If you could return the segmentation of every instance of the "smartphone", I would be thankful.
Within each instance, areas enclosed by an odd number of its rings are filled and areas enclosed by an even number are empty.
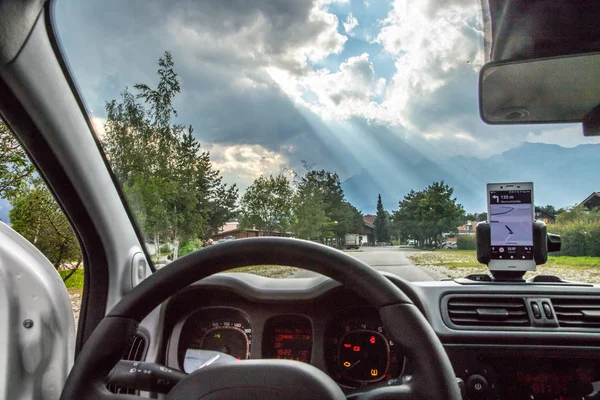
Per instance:
[[[495,183],[487,185],[488,213],[488,222],[490,226],[491,240],[491,260],[488,267],[491,271],[535,271],[536,266],[533,254],[533,228],[534,216],[533,185],[532,181],[523,183]]]

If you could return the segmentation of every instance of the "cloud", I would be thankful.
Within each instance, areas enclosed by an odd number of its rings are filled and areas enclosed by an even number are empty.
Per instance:
[[[526,140],[558,140],[558,134],[543,133],[549,129],[537,126],[515,127],[488,126],[480,121],[477,104],[477,74],[483,59],[482,29],[478,2],[473,0],[424,0],[420,2],[405,0],[364,2],[368,12],[358,2],[318,0],[259,0],[252,2],[237,0],[205,2],[179,0],[169,3],[153,0],[144,3],[92,1],[82,8],[76,0],[62,0],[56,3],[56,25],[69,62],[88,105],[94,112],[96,129],[100,132],[105,101],[116,98],[124,88],[138,82],[156,85],[157,60],[165,50],[171,51],[183,91],[175,98],[175,107],[179,112],[178,123],[192,124],[202,145],[211,150],[215,164],[231,181],[246,184],[261,173],[278,173],[281,168],[301,168],[301,159],[347,176],[358,171],[369,162],[365,158],[387,157],[378,168],[383,171],[394,157],[407,157],[414,152],[401,152],[408,145],[416,152],[436,159],[458,155],[486,155],[501,152]],[[569,134],[570,141],[580,142],[580,136]],[[389,140],[384,148],[379,144],[383,140]]]
[[[375,100],[375,97],[381,95],[385,86],[385,79],[376,77],[373,64],[369,59],[369,54],[364,53],[358,56],[351,57],[340,65],[338,72],[332,72],[327,69],[320,69],[301,77],[295,77],[284,71],[276,69],[270,69],[271,76],[295,102],[307,108],[326,119],[346,119],[357,116],[369,119],[377,119],[384,118],[383,111]]]
[[[208,147],[211,157],[213,168],[220,171],[225,178],[234,179],[241,183],[242,191],[258,177],[262,175],[276,175],[283,172],[289,163],[282,154],[276,152],[270,151],[259,145],[239,145],[231,144],[227,145],[221,144],[215,144]]]
[[[294,1],[280,0],[209,2],[181,0],[169,4],[158,1],[147,1],[142,8],[128,2],[107,6],[103,1],[93,2],[84,8],[69,0],[58,2],[56,11],[59,36],[88,106],[97,117],[104,117],[104,102],[117,97],[125,87],[137,82],[156,84],[157,60],[165,49],[171,52],[181,81],[182,91],[175,100],[180,122],[193,125],[203,143],[259,144],[276,151],[287,140],[311,129],[302,116],[266,70],[276,68],[295,77],[312,74],[314,63],[343,50],[347,37],[338,32],[339,22],[335,14],[328,12],[326,3],[319,1]]]
[[[387,88],[384,106],[393,114],[402,115],[401,121],[409,129],[416,130],[420,129],[420,121],[407,118],[411,105],[427,98],[435,99],[434,92],[456,80],[457,73],[466,72],[469,80],[475,80],[478,70],[483,63],[482,44],[483,32],[478,23],[478,6],[455,7],[436,1],[425,1],[415,5],[407,0],[395,0],[388,15],[382,22],[382,27],[375,41],[381,44],[387,52],[395,57],[396,72]],[[430,14],[430,9],[437,10],[434,14]],[[470,105],[475,112],[475,103]]]
[[[352,30],[359,25],[358,21],[356,17],[354,17],[352,13],[349,13],[345,22],[343,22],[343,25],[346,32],[347,33],[351,35],[352,34]]]

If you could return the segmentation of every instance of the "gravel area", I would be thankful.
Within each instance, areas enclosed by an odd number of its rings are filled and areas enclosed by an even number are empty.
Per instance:
[[[80,312],[81,302],[81,295],[82,289],[78,288],[69,288],[68,290],[71,301],[73,311],[75,320],[75,326],[77,330],[78,321]]]

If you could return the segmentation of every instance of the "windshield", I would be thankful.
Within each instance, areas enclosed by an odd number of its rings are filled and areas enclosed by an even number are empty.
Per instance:
[[[487,182],[533,182],[534,217],[547,223],[549,231],[563,235],[563,250],[537,271],[596,283],[594,267],[598,267],[600,185],[597,178],[600,139],[582,136],[580,124],[492,126],[481,122],[478,106],[478,74],[484,63],[484,33],[480,1],[347,0],[162,2],[158,1],[57,1],[54,5],[54,24],[64,53],[93,121],[95,129],[156,265],[161,268],[178,257],[207,246],[248,237],[281,236],[306,239],[339,248],[377,268],[413,280],[456,278],[486,270],[475,260],[474,224],[488,219]],[[310,273],[279,267],[255,266],[240,270],[276,277],[303,277]]]

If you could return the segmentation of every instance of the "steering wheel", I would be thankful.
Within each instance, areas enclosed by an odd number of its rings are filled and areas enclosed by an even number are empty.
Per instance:
[[[129,292],[105,317],[93,332],[77,357],[62,392],[61,400],[89,399],[110,400],[140,400],[139,396],[110,393],[106,388],[106,377],[121,358],[136,333],[139,322],[163,302],[190,284],[216,273],[243,266],[264,264],[293,266],[317,272],[336,280],[363,297],[377,309],[388,337],[404,349],[414,369],[412,377],[408,383],[387,386],[365,391],[358,398],[365,399],[411,399],[460,400],[461,397],[452,366],[439,339],[420,311],[401,290],[378,272],[360,261],[342,252],[320,244],[289,238],[264,237],[248,239],[241,239],[205,248],[181,258],[154,273]],[[215,399],[345,399],[345,395],[334,381],[322,371],[308,364],[286,360],[247,360],[237,361],[199,370],[185,377],[167,395],[168,400]]]

